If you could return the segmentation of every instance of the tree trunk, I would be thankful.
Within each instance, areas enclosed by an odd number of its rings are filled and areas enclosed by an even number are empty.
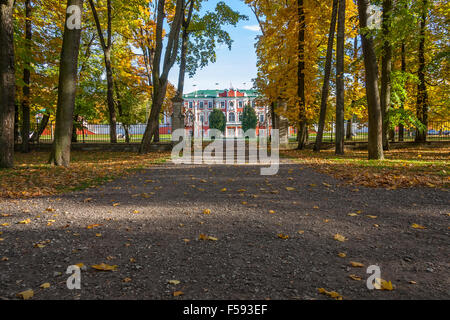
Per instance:
[[[353,117],[351,118],[347,121],[346,136],[346,140],[351,141],[353,136],[352,128],[353,124]]]
[[[419,67],[418,74],[419,82],[418,86],[417,103],[417,117],[424,126],[424,128],[417,128],[416,132],[417,130],[415,141],[418,142],[426,142],[427,137],[428,125],[428,96],[425,77],[425,66],[426,68],[425,59],[425,32],[427,20],[428,4],[428,0],[422,0],[422,10],[420,26],[420,41],[418,55],[419,53]]]
[[[406,72],[406,49],[405,44],[406,43],[402,42],[401,49],[401,70],[403,74],[403,76]],[[399,126],[399,141],[402,142],[404,141],[404,127],[403,123],[400,123]],[[405,98],[403,96],[401,103],[401,111],[405,110],[404,109],[405,102]]]
[[[55,135],[50,158],[50,163],[57,166],[63,166],[68,167],[70,164],[70,153],[72,133],[73,115],[75,104],[77,77],[77,72],[78,58],[80,43],[81,29],[77,26],[69,25],[69,19],[73,15],[69,11],[66,15],[62,49],[60,61],[58,95],[57,109],[56,114],[56,120]],[[83,4],[83,0],[68,0],[67,7],[74,6],[78,7],[80,12],[82,12]]]
[[[338,155],[344,155],[345,121],[344,117],[345,107],[345,93],[344,72],[345,26],[345,0],[339,0],[338,26],[337,37],[336,73],[336,134],[335,153]]]
[[[164,70],[160,74],[163,43],[163,30],[165,11],[164,13],[165,0],[158,1],[156,28],[156,44],[155,55],[153,61],[152,76],[154,88],[153,90],[152,107],[145,132],[142,141],[139,152],[144,153],[150,152],[150,147],[159,125],[159,118],[167,89],[169,73],[175,62],[178,54],[178,50],[181,26],[184,15],[184,0],[176,0],[175,13],[166,42],[167,44],[164,60],[162,65]]]
[[[24,153],[28,153],[30,150],[29,146],[30,134],[30,80],[31,74],[30,70],[31,48],[32,31],[31,16],[32,9],[30,0],[26,0],[25,3],[26,18],[25,25],[25,55],[26,57],[24,65],[23,76],[23,89],[22,112],[22,144],[21,151]]]
[[[314,148],[314,151],[319,152],[322,144],[326,118],[327,106],[328,99],[329,93],[329,86],[331,70],[333,47],[336,25],[338,4],[338,0],[333,0],[332,14],[329,33],[328,38],[328,42],[326,58],[324,74],[324,80],[322,88],[321,104],[320,111],[319,125]]]
[[[17,144],[19,143],[20,132],[19,127],[19,118],[20,108],[17,101],[15,101],[15,105],[14,120],[14,143]]]
[[[369,133],[368,142],[369,160],[374,159],[384,159],[382,139],[382,116],[380,99],[378,85],[378,71],[376,55],[375,54],[373,41],[369,34],[368,36],[364,30],[367,26],[367,20],[368,0],[358,0],[358,7],[360,22],[362,44],[365,68],[365,79],[367,100],[369,119]]]
[[[117,133],[116,129],[117,125],[117,119],[115,107],[114,96],[114,84],[112,67],[111,60],[112,36],[112,9],[111,0],[107,0],[107,39],[105,40],[96,9],[93,0],[89,0],[90,5],[93,15],[101,45],[104,55],[107,83],[107,103],[109,115],[110,132],[110,143],[117,143]]]
[[[78,137],[77,130],[78,124],[77,126],[78,119],[78,115],[74,115],[73,119],[72,128],[72,135],[71,142],[74,143],[78,142]]]
[[[39,125],[39,126],[36,132],[35,131],[30,139],[30,142],[37,142],[47,126],[50,118],[50,114],[45,114]]]
[[[307,126],[305,98],[305,76],[304,72],[305,68],[305,61],[304,57],[305,45],[305,31],[306,27],[305,20],[304,5],[303,0],[297,0],[298,10],[298,20],[299,24],[298,43],[298,67],[297,71],[298,83],[298,89],[297,93],[299,101],[299,121],[298,150],[304,150],[306,143],[306,134]]]
[[[388,117],[388,112],[391,106],[391,83],[392,61],[392,46],[389,38],[391,30],[391,25],[392,5],[392,0],[383,0],[383,10],[382,29],[384,42],[382,52],[381,88],[381,104],[383,123],[383,146],[384,150],[389,150],[389,138],[388,136],[390,127],[390,123]]]
[[[0,87],[0,168],[9,168],[14,166],[14,125],[15,103],[15,66],[14,43],[13,37],[14,33],[13,20],[13,8],[14,0],[1,0],[0,3]]]
[[[110,132],[110,143],[117,143],[117,133],[116,129],[117,125],[117,119],[113,94],[114,90],[113,86],[114,84],[113,80],[113,76],[111,64],[111,60],[110,49],[107,49],[105,53],[105,62],[107,78],[107,102],[109,114]]]

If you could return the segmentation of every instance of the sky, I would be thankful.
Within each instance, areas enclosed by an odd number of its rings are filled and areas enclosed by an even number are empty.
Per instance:
[[[226,0],[225,3],[242,14],[248,16],[249,20],[241,22],[235,27],[226,26],[224,29],[229,32],[230,36],[234,40],[231,51],[226,47],[221,47],[216,49],[217,59],[216,63],[211,64],[200,70],[198,70],[196,75],[191,79],[187,73],[186,75],[184,92],[189,93],[196,90],[217,89],[225,89],[231,86],[238,89],[251,89],[253,85],[252,79],[256,78],[257,71],[256,62],[257,61],[254,44],[256,43],[255,37],[260,34],[258,23],[251,10],[242,0]],[[178,77],[179,69],[176,63],[169,74],[169,81],[176,86],[178,81]],[[209,11],[213,11],[216,5],[221,0],[209,0],[202,6],[202,12]],[[218,86],[214,85],[219,82]]]

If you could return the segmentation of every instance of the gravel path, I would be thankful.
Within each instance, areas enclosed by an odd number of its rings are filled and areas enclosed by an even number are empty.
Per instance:
[[[283,163],[277,176],[261,177],[258,166],[177,166],[170,164],[150,168],[98,188],[59,196],[19,201],[4,201],[0,203],[0,285],[0,299],[16,299],[16,294],[27,289],[34,289],[34,299],[331,299],[318,292],[318,288],[336,291],[346,299],[450,299],[449,262],[450,204],[448,191],[421,188],[397,190],[355,188],[297,164]],[[366,286],[366,268],[371,265],[380,265],[383,279],[393,281],[394,291],[368,290]],[[81,290],[69,290],[66,286],[66,267],[82,262],[86,267],[81,273]],[[96,271],[90,266],[103,263],[118,266],[116,272]],[[348,239],[342,242],[333,239],[337,233]],[[351,266],[351,261],[365,264],[361,269]],[[423,229],[412,229],[413,223],[427,227]],[[362,277],[361,281],[350,279],[350,274]],[[41,289],[40,285],[49,282],[51,288]],[[213,238],[200,241],[200,234]],[[179,297],[172,296],[177,290],[183,292]],[[168,280],[178,280],[180,284],[170,284]],[[279,238],[279,234],[288,235],[288,239]],[[27,219],[29,223],[17,224]]]

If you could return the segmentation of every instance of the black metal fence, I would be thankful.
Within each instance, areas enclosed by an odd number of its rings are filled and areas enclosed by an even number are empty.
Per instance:
[[[110,143],[110,128],[108,124],[85,124],[78,126],[73,139],[80,143]],[[126,127],[119,123],[116,128],[118,143],[140,143],[143,137],[146,128],[146,124],[137,124],[126,126]],[[450,141],[450,121],[433,121],[428,123],[427,141]],[[368,141],[368,125],[365,123],[354,123],[350,125],[347,121],[345,125],[346,141],[359,142],[364,142]],[[415,140],[416,132],[416,128],[402,128],[396,127],[390,134],[390,141],[399,141],[410,142]],[[54,122],[50,122],[45,129],[36,143],[52,143],[54,138],[55,126]],[[322,141],[331,143],[335,141],[336,132],[334,122],[328,122],[325,127]],[[162,142],[170,142],[172,138],[170,124],[160,125],[159,134],[159,140]],[[313,142],[316,140],[318,125],[311,125],[308,131],[308,141]],[[297,139],[296,130],[290,130],[289,140],[294,141]]]
[[[82,126],[77,126],[76,132],[73,136],[73,140],[80,143],[110,143],[110,126],[107,124],[85,124]],[[140,143],[145,132],[146,124],[137,124],[126,126],[117,123],[116,130],[118,143]],[[55,128],[55,123],[49,123],[39,139],[39,143],[53,143]],[[160,142],[171,141],[171,125],[160,125],[159,134]]]
[[[450,121],[433,121],[428,123],[427,141],[450,141]],[[361,142],[368,142],[368,123],[352,123],[346,122],[344,130],[345,132],[346,141]],[[415,141],[415,139],[417,128],[403,128],[397,127],[389,133],[390,141],[403,142],[410,142]],[[328,122],[325,127],[323,137],[323,142],[328,142],[330,143],[335,142],[336,133],[335,122]],[[308,141],[315,142],[319,125],[312,125],[308,131]],[[290,136],[290,140],[296,140],[297,136],[295,134]]]

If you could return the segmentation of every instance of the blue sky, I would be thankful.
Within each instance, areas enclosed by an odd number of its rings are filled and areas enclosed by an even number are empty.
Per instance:
[[[186,75],[185,86],[184,92],[189,93],[196,90],[209,89],[217,89],[215,83],[219,83],[218,88],[222,89],[229,88],[231,83],[234,88],[243,89],[250,89],[252,86],[252,81],[256,76],[257,72],[256,63],[256,57],[254,45],[256,41],[255,38],[260,33],[257,21],[249,7],[242,0],[226,0],[227,5],[243,14],[248,16],[249,20],[240,22],[236,27],[228,27],[224,28],[229,32],[231,37],[234,41],[231,51],[226,47],[216,49],[217,58],[217,62],[197,71],[196,75],[192,78]],[[169,81],[176,86],[178,81],[179,69],[177,63],[171,71],[169,77]],[[216,5],[221,0],[209,0],[202,6],[202,11],[213,11]]]

